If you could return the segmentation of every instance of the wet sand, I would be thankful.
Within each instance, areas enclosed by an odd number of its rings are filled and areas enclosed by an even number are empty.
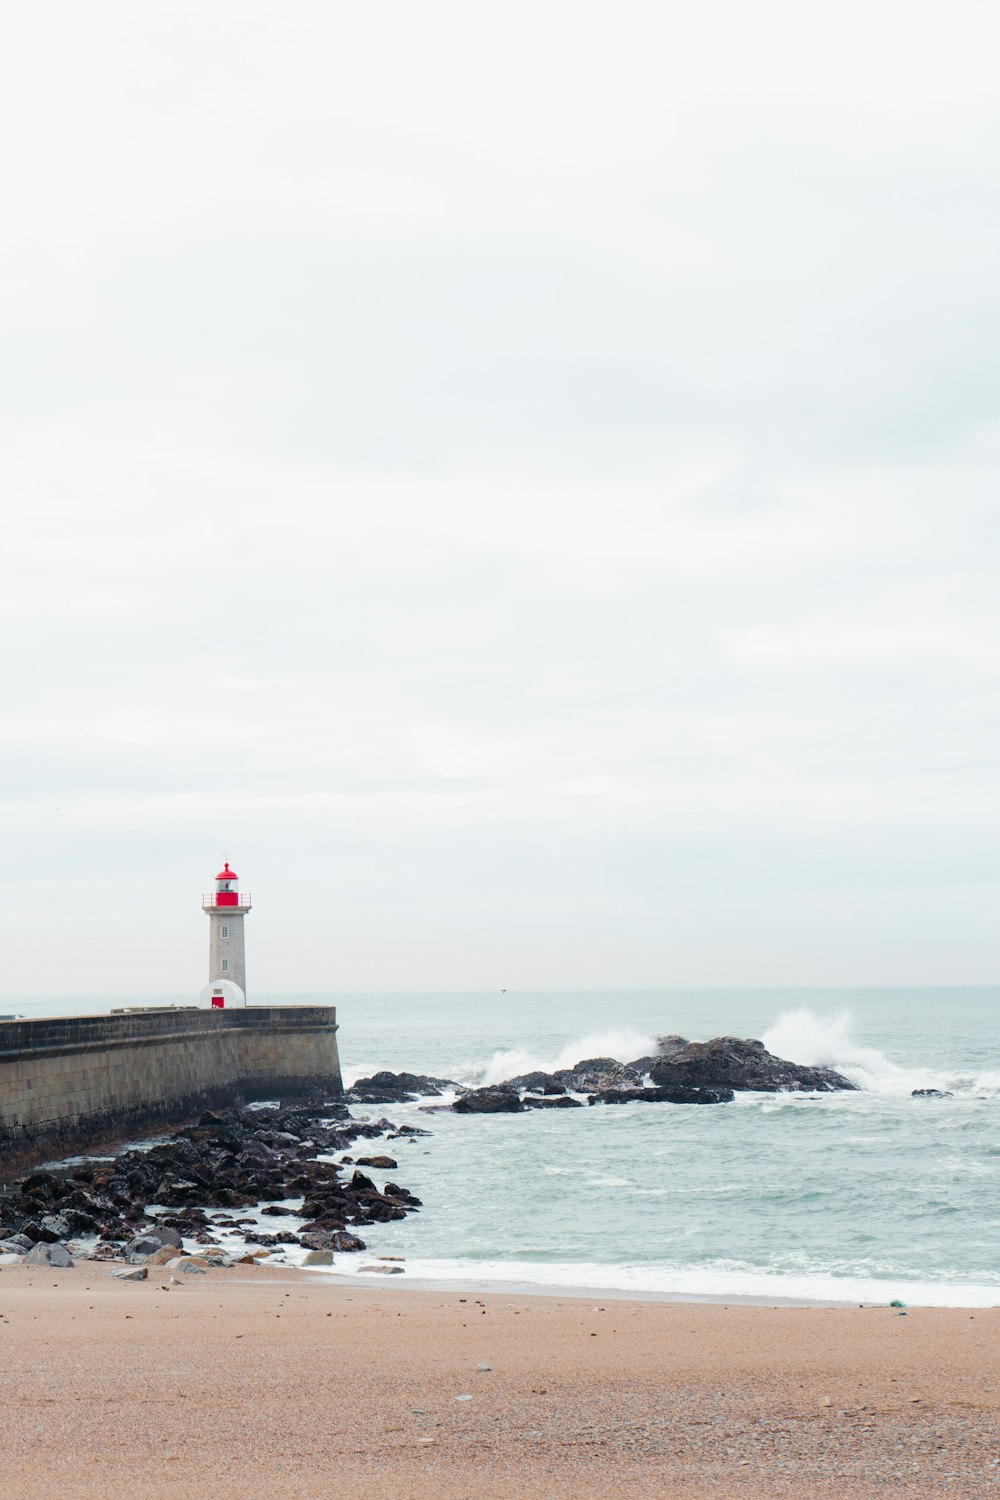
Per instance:
[[[170,1282],[161,1274],[131,1285],[109,1279],[107,1265],[80,1263],[72,1271],[0,1266],[1,1431],[0,1494],[27,1500],[102,1500],[116,1494],[183,1500],[263,1500],[264,1496],[385,1500],[639,1496],[701,1500],[743,1497],[1000,1496],[1000,1310],[788,1308],[651,1303],[350,1285],[302,1273],[240,1267]]]

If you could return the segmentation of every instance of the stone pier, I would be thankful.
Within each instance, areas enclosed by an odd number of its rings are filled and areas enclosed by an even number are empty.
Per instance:
[[[322,1089],[333,1099],[343,1093],[334,1007],[286,1006],[205,1010],[193,1008],[139,1010],[112,1015],[0,1022],[0,1166],[4,1172],[54,1157],[87,1151],[102,1141],[119,1140],[168,1123],[178,1123],[205,1108],[254,1099],[285,1098]]]

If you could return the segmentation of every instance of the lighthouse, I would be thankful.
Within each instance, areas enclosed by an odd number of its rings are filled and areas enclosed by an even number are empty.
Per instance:
[[[244,919],[252,904],[250,894],[240,894],[237,876],[226,861],[224,868],[215,878],[215,890],[202,897],[202,905],[209,918],[210,929],[209,954],[209,983],[202,992],[202,1003],[215,1007],[246,1004]]]

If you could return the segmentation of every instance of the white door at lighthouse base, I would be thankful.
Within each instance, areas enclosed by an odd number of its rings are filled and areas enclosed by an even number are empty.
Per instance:
[[[246,997],[241,987],[229,980],[219,980],[208,983],[201,991],[199,997],[199,1006],[207,1008],[232,1008],[236,1006],[246,1006]]]

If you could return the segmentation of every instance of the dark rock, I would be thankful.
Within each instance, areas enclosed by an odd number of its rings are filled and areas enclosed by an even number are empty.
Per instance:
[[[591,1095],[588,1101],[589,1105],[600,1104],[616,1104],[634,1102],[664,1102],[676,1104],[712,1104],[733,1101],[734,1091],[728,1088],[720,1089],[678,1087],[647,1086],[631,1089],[602,1091]]]
[[[413,1208],[418,1208],[422,1206],[422,1202],[406,1189],[392,1182],[387,1182],[383,1188],[383,1195],[392,1198]]]
[[[950,1098],[954,1095],[949,1091],[942,1091],[935,1088],[925,1088],[912,1090],[911,1097],[918,1098]]]
[[[689,1045],[689,1040],[677,1034],[668,1034],[657,1037],[657,1051],[660,1056],[669,1055]]]
[[[454,1081],[404,1072],[398,1074],[385,1070],[365,1078],[357,1079],[345,1097],[357,1102],[378,1103],[407,1102],[422,1096],[439,1096],[444,1092],[463,1092],[463,1086]]]
[[[457,1113],[509,1113],[522,1111],[524,1106],[516,1090],[503,1086],[497,1086],[472,1090],[466,1093],[450,1107]]]
[[[398,1203],[377,1193],[359,1195],[352,1218],[354,1222],[387,1222],[405,1218],[407,1209]]]
[[[51,1243],[68,1238],[72,1231],[71,1226],[61,1214],[46,1215],[40,1220],[38,1238]]]
[[[357,1165],[372,1168],[387,1170],[398,1170],[398,1164],[394,1159],[386,1155],[377,1155],[357,1158]]]
[[[329,1232],[319,1231],[311,1231],[299,1234],[299,1243],[308,1249],[315,1250],[331,1250],[334,1245],[333,1235]]]
[[[244,1143],[241,1155],[244,1160],[249,1159],[259,1163],[266,1162],[272,1162],[277,1158],[274,1150],[259,1139],[251,1138]]]
[[[50,1205],[46,1198],[26,1193],[21,1193],[14,1198],[11,1206],[17,1213],[37,1219],[41,1218],[49,1211]]]
[[[521,1091],[529,1091],[533,1093],[550,1095],[561,1095],[566,1093],[566,1087],[554,1075],[541,1071],[534,1071],[514,1077],[505,1081],[503,1086]]]
[[[101,1226],[99,1220],[92,1215],[77,1209],[67,1209],[62,1215],[70,1226],[71,1234],[78,1237],[84,1235],[92,1235],[98,1233]]]
[[[300,1232],[333,1232],[344,1229],[345,1225],[343,1216],[333,1213],[324,1213],[317,1218],[300,1225]]]
[[[367,1250],[367,1244],[357,1236],[346,1231],[333,1232],[332,1238],[334,1250],[347,1253]]]
[[[641,1079],[647,1076],[650,1072],[652,1068],[660,1059],[659,1054],[655,1054],[631,1060],[626,1066]]]
[[[773,1056],[759,1040],[721,1037],[703,1043],[693,1042],[658,1060],[650,1074],[653,1084],[660,1087],[727,1088],[735,1090],[768,1092],[798,1090],[825,1092],[841,1090],[854,1091],[856,1086],[832,1069],[804,1066]]]
[[[374,1140],[389,1133],[410,1141],[425,1133],[412,1126],[399,1131],[389,1119],[352,1120],[345,1105],[321,1099],[288,1107],[205,1113],[197,1123],[146,1150],[121,1151],[112,1164],[89,1163],[59,1176],[44,1171],[31,1174],[0,1198],[0,1242],[17,1242],[9,1253],[23,1253],[39,1243],[40,1255],[74,1232],[99,1237],[92,1258],[126,1257],[142,1261],[166,1248],[180,1252],[183,1235],[208,1244],[214,1237],[207,1210],[263,1208],[278,1217],[288,1212],[284,1199],[302,1198],[295,1220],[307,1220],[302,1232],[323,1237],[309,1249],[328,1250],[333,1236],[344,1236],[332,1247],[347,1250],[364,1249],[364,1241],[348,1232],[346,1225],[399,1220],[420,1207],[420,1201],[402,1185],[388,1184],[382,1193],[361,1170],[345,1181],[340,1165],[326,1158],[359,1140]],[[298,1234],[285,1230],[259,1239],[266,1245],[299,1244]],[[398,1170],[395,1158],[384,1154],[360,1159],[383,1170]],[[404,1083],[426,1084],[422,1075],[398,1075]],[[152,1214],[152,1204],[168,1206],[163,1218]],[[430,1080],[431,1085],[452,1086],[445,1080]]]
[[[657,1038],[657,1052],[634,1060],[626,1065],[641,1077],[648,1075],[656,1064],[662,1058],[673,1054],[689,1044],[688,1039],[675,1034],[669,1034]]]
[[[571,1068],[557,1070],[553,1077],[568,1088],[578,1092],[597,1092],[610,1089],[635,1087],[641,1083],[641,1076],[614,1058],[602,1057],[580,1061]]]
[[[579,1108],[583,1107],[582,1101],[575,1098],[564,1092],[557,1096],[539,1096],[525,1095],[522,1102],[527,1109],[556,1109]]]

